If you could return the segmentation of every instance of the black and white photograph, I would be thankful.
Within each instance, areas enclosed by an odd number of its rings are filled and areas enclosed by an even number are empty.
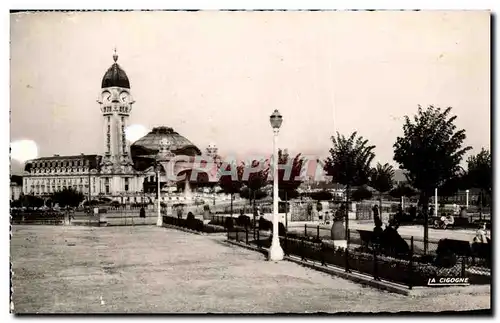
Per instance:
[[[433,315],[446,314],[491,315],[493,211],[492,130],[492,13],[487,10],[286,10],[276,11],[226,10],[14,11],[9,12],[10,208],[10,314],[296,314]]]

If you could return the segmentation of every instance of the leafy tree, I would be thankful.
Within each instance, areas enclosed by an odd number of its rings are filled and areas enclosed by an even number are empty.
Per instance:
[[[333,181],[340,184],[345,185],[346,205],[349,206],[350,191],[352,186],[360,186],[368,183],[371,173],[371,169],[370,165],[374,157],[373,149],[376,147],[368,144],[368,141],[361,136],[357,137],[357,132],[354,132],[348,137],[341,135],[337,131],[337,136],[331,136],[333,146],[330,150],[330,157],[326,158],[324,168],[327,174],[332,177]],[[346,237],[348,236],[348,213],[349,207],[346,207],[345,215],[346,219],[345,223]]]
[[[371,199],[373,196],[372,192],[365,187],[363,185],[352,192],[352,200],[356,201],[360,201],[364,200]]]
[[[10,202],[10,207],[12,208],[17,207],[15,208],[22,207],[22,200],[20,199],[16,199],[18,200],[14,200]]]
[[[14,203],[14,205],[18,205],[23,207],[34,208],[42,207],[44,204],[44,200],[41,198],[37,196],[33,195],[21,195],[18,200],[18,202]]]
[[[236,163],[230,164],[224,164],[220,165],[219,172],[219,179],[218,183],[222,191],[227,194],[230,194],[231,198],[230,211],[232,217],[233,211],[233,204],[234,194],[239,193],[241,189],[243,184],[242,180],[243,172],[243,165],[236,166]],[[231,169],[233,171],[231,174]],[[234,174],[235,176],[230,175]]]
[[[438,188],[458,172],[460,163],[464,155],[472,147],[463,147],[462,144],[466,137],[465,130],[458,130],[455,124],[456,116],[450,116],[451,106],[444,110],[431,106],[424,110],[420,105],[417,112],[412,121],[407,115],[403,127],[404,136],[397,138],[394,148],[394,160],[404,169],[408,171],[406,175],[411,185],[420,192],[420,200],[424,210],[424,252],[427,252],[428,240],[428,210],[429,200],[435,188]]]
[[[281,169],[278,168],[278,175],[279,195],[280,199],[286,201],[290,199],[294,198],[298,196],[298,189],[302,182],[301,175],[302,166],[304,161],[300,153],[292,160],[294,161],[290,161],[290,157],[287,150],[283,150],[279,149],[278,154],[278,161],[279,165],[282,165]]]
[[[448,201],[448,197],[454,196],[460,189],[466,189],[467,187],[466,178],[465,174],[461,168],[459,172],[458,172],[448,179],[444,181],[444,182],[438,189],[438,193],[440,197],[444,197]]]
[[[51,199],[61,207],[67,207],[65,206],[75,207],[79,205],[84,199],[85,198],[83,194],[82,193],[77,191],[72,188],[65,188],[65,189],[53,193],[51,197]]]
[[[465,181],[470,188],[476,188],[480,189],[479,203],[480,211],[480,219],[482,219],[482,207],[488,204],[484,202],[491,201],[492,187],[492,172],[491,155],[489,151],[483,148],[479,154],[470,156],[467,160],[468,171],[465,176]]]
[[[380,217],[382,214],[382,194],[389,192],[393,188],[394,184],[394,178],[395,172],[392,166],[387,163],[383,165],[378,162],[376,167],[372,169],[372,172],[370,181],[370,185],[379,192],[379,207]]]
[[[390,196],[396,198],[407,197],[409,198],[416,195],[417,193],[412,187],[406,184],[399,184],[399,185],[392,189],[389,193]]]
[[[249,191],[248,197],[250,201],[253,206],[254,213],[255,215],[256,207],[255,203],[257,198],[257,195],[262,196],[262,190],[268,183],[268,178],[270,170],[269,165],[267,160],[265,161],[253,160],[250,164],[251,168],[256,168],[263,163],[264,167],[257,171],[250,172],[247,174],[244,173],[243,179],[243,183]],[[244,168],[250,167],[243,163]],[[244,177],[248,174],[247,178]]]
[[[324,190],[320,191],[310,193],[310,197],[314,200],[319,201],[317,202],[323,201],[330,200],[333,198],[333,194],[328,191]]]

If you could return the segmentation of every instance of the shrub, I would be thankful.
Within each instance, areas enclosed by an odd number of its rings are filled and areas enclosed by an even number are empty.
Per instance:
[[[233,218],[231,217],[226,217],[224,223],[224,227],[228,230],[232,230],[234,227]]]
[[[239,215],[236,221],[236,222],[238,226],[249,227],[251,226],[251,221],[249,216],[243,215]]]
[[[187,216],[187,219],[185,219],[189,222],[193,221],[194,220],[195,220],[194,214],[191,212],[189,212]]]
[[[259,230],[272,230],[272,222],[267,220],[263,217],[260,217],[259,220]]]
[[[189,228],[196,231],[200,231],[200,232],[204,231],[204,225],[202,220],[196,219],[194,219],[189,222]]]
[[[205,211],[209,211],[210,213],[210,206],[207,204],[206,203],[203,207],[204,212]]]
[[[455,254],[451,253],[452,254],[446,254],[438,255],[435,260],[435,265],[438,267],[450,268],[455,266],[457,263],[457,258]]]

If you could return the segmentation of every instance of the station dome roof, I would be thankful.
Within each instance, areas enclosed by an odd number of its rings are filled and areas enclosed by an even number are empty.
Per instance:
[[[171,145],[170,151],[176,155],[194,156],[201,155],[201,151],[190,141],[169,127],[162,126],[153,128],[148,134],[133,143],[130,148],[131,152],[131,156],[134,163],[134,168],[138,170],[144,170],[152,166],[159,151],[160,151],[161,141],[164,140],[168,141]]]

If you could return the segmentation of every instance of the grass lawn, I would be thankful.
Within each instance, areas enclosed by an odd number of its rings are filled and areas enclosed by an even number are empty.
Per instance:
[[[284,261],[279,263],[267,262],[262,254],[226,244],[223,237],[200,236],[180,231],[152,226],[120,227],[30,226],[25,225],[12,227],[11,250],[14,313],[207,313],[333,312],[428,311],[481,309],[490,308],[490,295],[464,295],[456,294],[421,297],[408,297],[381,291]]]

